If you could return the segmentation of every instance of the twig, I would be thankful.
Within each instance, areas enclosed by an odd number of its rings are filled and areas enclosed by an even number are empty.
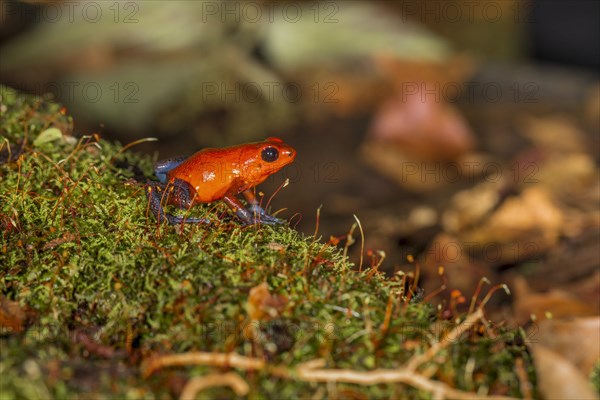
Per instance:
[[[529,400],[533,398],[531,388],[531,384],[528,378],[527,373],[524,367],[523,363],[523,359],[519,357],[515,361],[515,371],[517,376],[519,380],[521,392],[524,399]]]
[[[245,370],[259,370],[265,368],[265,362],[261,359],[246,357],[233,352],[229,353],[188,352],[190,353],[166,355],[151,359],[141,368],[145,377],[149,376],[155,371],[162,368],[170,366],[201,365],[208,365],[212,366],[225,367],[229,366]]]
[[[425,363],[431,360],[442,350],[447,347],[463,333],[484,316],[482,308],[478,308],[475,312],[471,314],[442,339],[422,354],[411,357],[404,367],[393,369],[377,369],[369,371],[359,371],[347,369],[325,369],[325,359],[315,359],[298,365],[294,370],[283,366],[270,366],[261,359],[242,356],[236,353],[216,353],[196,352],[162,356],[150,360],[142,368],[143,375],[148,376],[158,369],[169,366],[200,365],[208,365],[222,367],[231,367],[243,370],[265,370],[273,376],[288,379],[296,379],[313,382],[326,382],[331,383],[340,382],[367,385],[386,383],[402,383],[430,393],[434,399],[442,399],[505,400],[513,398],[502,396],[487,396],[455,389],[444,383],[439,381],[432,380],[415,370]],[[232,374],[212,374],[190,380],[181,395],[180,399],[193,398],[198,391],[211,386],[229,385],[239,395],[247,394],[248,390],[247,383],[237,375]],[[228,376],[227,381],[222,378]]]
[[[188,381],[182,391],[179,400],[194,400],[199,392],[207,388],[221,386],[229,386],[234,391],[237,396],[243,396],[247,395],[249,391],[249,387],[246,381],[237,374],[232,372],[222,374],[210,374],[203,376],[193,378]]]
[[[297,376],[302,380],[316,382],[328,382],[332,381],[358,384],[363,385],[371,385],[385,383],[403,383],[428,392],[433,394],[435,398],[470,399],[503,400],[511,399],[510,397],[500,396],[481,396],[474,393],[454,389],[444,383],[431,380],[413,371],[407,370],[406,368],[394,369],[378,369],[371,371],[358,371],[343,369],[317,369],[325,365],[325,361],[322,359],[308,361],[302,364],[297,367]]]
[[[422,354],[411,357],[406,365],[406,369],[410,371],[414,371],[421,365],[426,362],[431,360],[437,353],[446,347],[459,337],[464,332],[474,324],[478,320],[483,317],[483,312],[481,308],[478,308],[475,312],[467,316],[467,318],[460,324],[453,329],[438,342],[433,345],[426,351]]]

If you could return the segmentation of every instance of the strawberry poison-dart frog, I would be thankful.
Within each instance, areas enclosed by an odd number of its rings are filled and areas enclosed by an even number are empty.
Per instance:
[[[178,217],[166,213],[162,206],[168,204],[184,209],[188,209],[197,204],[223,200],[245,225],[258,223],[267,224],[280,224],[285,222],[268,214],[259,204],[251,188],[261,183],[269,176],[292,162],[297,152],[278,138],[271,137],[263,142],[252,143],[223,148],[205,148],[188,157],[175,157],[155,163],[155,173],[160,182],[148,181],[146,189],[150,209],[154,214],[159,222],[166,221],[172,224],[185,222],[192,223],[210,223],[208,219]],[[246,199],[249,207],[244,206],[237,197],[241,192]]]

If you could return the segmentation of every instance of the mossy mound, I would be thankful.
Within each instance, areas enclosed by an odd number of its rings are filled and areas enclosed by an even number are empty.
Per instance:
[[[143,183],[151,173],[152,159],[93,135],[77,139],[69,135],[73,124],[60,105],[1,87],[0,174],[0,347],[0,393],[2,398],[177,398],[189,378],[234,370],[248,383],[250,398],[340,397],[361,398],[411,398],[433,395],[421,386],[391,382],[369,385],[309,381],[292,372],[295,367],[309,360],[323,359],[327,367],[360,371],[401,368],[410,358],[427,350],[457,324],[439,319],[440,310],[420,300],[406,274],[388,278],[369,267],[359,272],[343,255],[342,249],[303,235],[286,226],[240,226],[236,219],[222,220],[229,213],[223,205],[200,206],[193,212],[217,222],[212,225],[159,226],[148,212]],[[465,391],[520,396],[520,382],[514,367],[515,358],[523,359],[532,381],[531,364],[519,330],[488,329],[469,329],[460,339],[442,349],[428,363],[428,379]],[[180,354],[188,352],[237,353],[291,371],[289,376],[269,370],[202,365],[158,369],[148,378],[140,366],[162,354]],[[230,387],[213,387],[202,392],[207,397],[233,397]]]

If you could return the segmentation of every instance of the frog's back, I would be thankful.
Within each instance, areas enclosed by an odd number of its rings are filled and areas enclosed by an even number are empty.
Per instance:
[[[239,175],[239,170],[240,150],[235,148],[227,148],[221,149],[207,148],[199,151],[191,156],[181,164],[169,172],[169,178],[182,180],[190,184],[193,189],[197,192],[196,202],[211,202],[221,199],[231,187],[234,181]]]

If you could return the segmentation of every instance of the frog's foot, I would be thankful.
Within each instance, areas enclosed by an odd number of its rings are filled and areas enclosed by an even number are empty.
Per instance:
[[[165,212],[163,206],[166,185],[158,182],[148,181],[145,189],[149,204],[150,209],[159,223],[166,221],[170,224],[193,223],[198,223],[211,224],[210,220],[202,218],[184,217],[174,216]],[[168,196],[175,196],[177,200],[189,200],[189,192],[187,188],[174,184],[172,192]]]
[[[282,225],[286,223],[286,220],[280,219],[268,214],[267,213],[264,208],[263,208],[257,204],[249,204],[248,211],[252,212],[252,217],[256,219],[256,223],[260,223],[270,225]]]
[[[222,199],[241,221],[244,226],[258,224],[273,225],[284,224],[286,221],[274,217],[266,213],[264,209],[258,205],[258,203],[250,191],[245,191],[244,193],[248,200],[248,207],[245,207],[235,195],[235,193],[227,193]]]
[[[181,217],[168,214],[165,213],[167,220],[171,225],[187,223],[200,223],[208,225],[212,224],[212,221],[208,219],[203,218],[191,217]]]
[[[267,215],[267,219],[263,216],[257,215],[253,215],[247,220],[242,218],[238,212],[237,216],[240,218],[242,226],[259,225],[280,225],[286,223],[283,220]]]

